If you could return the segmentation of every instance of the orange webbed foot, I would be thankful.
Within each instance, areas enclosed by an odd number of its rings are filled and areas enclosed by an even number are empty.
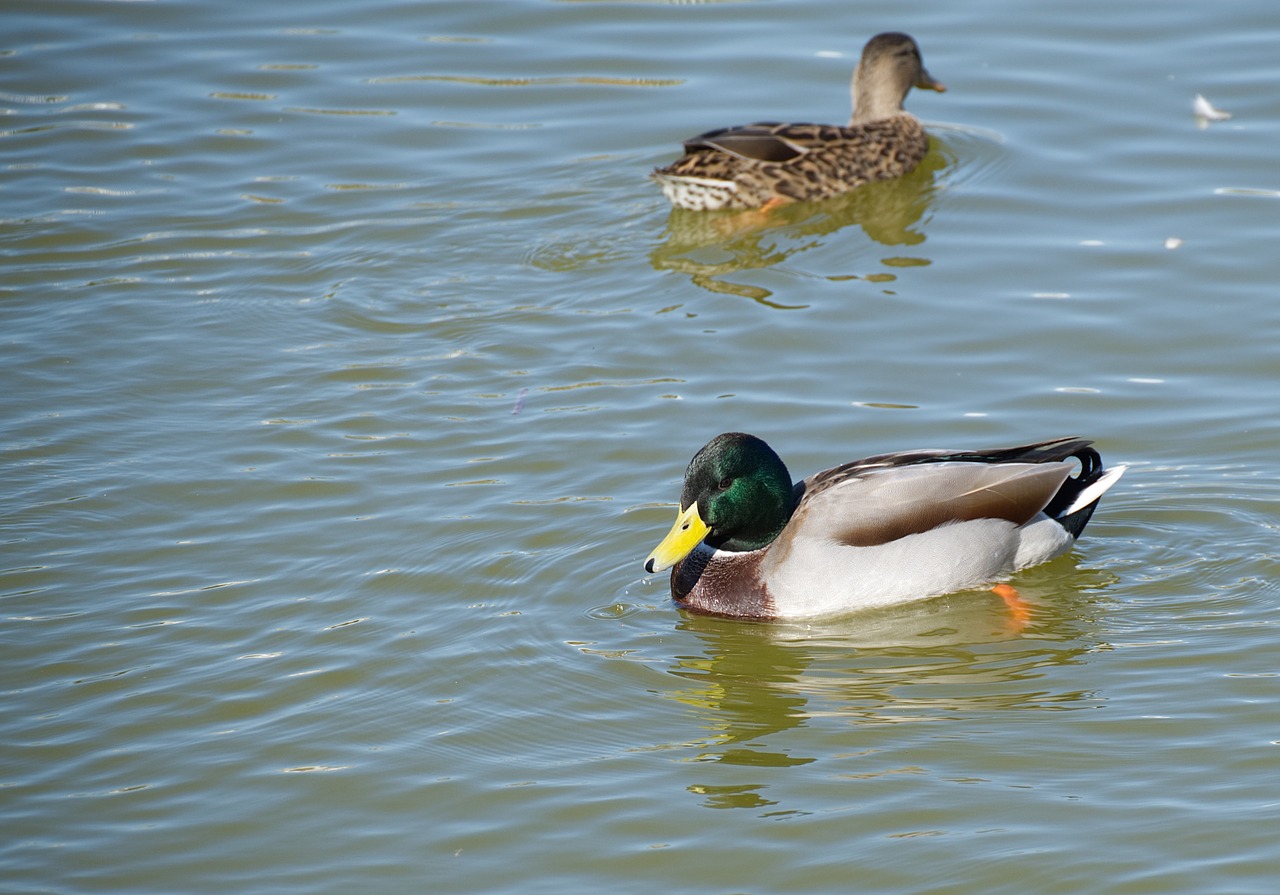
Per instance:
[[[1030,621],[1032,612],[1030,605],[1023,600],[1016,588],[1007,584],[996,584],[991,591],[1001,598],[1010,612],[1010,621],[1008,627],[1012,633],[1020,633],[1026,628]]]

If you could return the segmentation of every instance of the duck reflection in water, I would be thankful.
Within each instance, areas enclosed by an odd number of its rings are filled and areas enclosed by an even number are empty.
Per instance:
[[[1035,608],[1034,639],[1010,620],[1007,607],[990,591],[964,593],[813,624],[750,623],[685,613],[677,630],[695,635],[702,644],[701,654],[676,657],[667,672],[679,680],[665,694],[690,708],[703,735],[687,744],[696,749],[686,787],[707,808],[748,808],[769,816],[808,811],[813,806],[789,804],[779,787],[790,777],[783,772],[818,762],[848,764],[847,779],[874,778],[903,771],[875,745],[890,725],[964,723],[994,711],[1034,712],[1097,709],[1102,699],[1095,692],[1055,691],[1048,682],[1054,667],[1080,664],[1109,646],[1092,638],[1094,600],[1082,592],[1077,600],[1062,591],[1062,582],[1071,578],[1082,591],[1105,586],[1107,574],[1071,568],[1037,582],[1020,582],[1019,589]],[[849,749],[837,755],[794,754],[786,745],[789,730],[835,723],[849,728]],[[830,766],[821,773],[836,776]]]
[[[695,284],[715,293],[739,294],[768,305],[781,307],[770,300],[771,291],[758,286],[733,282],[723,277],[752,270],[766,269],[829,243],[825,238],[854,225],[879,246],[919,246],[927,240],[924,230],[932,198],[939,188],[941,175],[951,163],[947,150],[933,137],[930,152],[916,169],[902,178],[867,184],[847,193],[822,201],[795,203],[770,210],[767,214],[759,211],[694,212],[676,208],[670,212],[663,240],[650,254],[652,267],[687,274]],[[850,245],[850,256],[858,251],[856,245]],[[926,265],[929,259],[920,258],[915,263]]]

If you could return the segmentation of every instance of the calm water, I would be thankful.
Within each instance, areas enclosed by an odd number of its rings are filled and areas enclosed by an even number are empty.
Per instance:
[[[1094,2],[1030,11],[1021,3],[645,2],[6,3],[0,17],[0,252],[3,712],[0,716],[0,888],[7,892],[1273,893],[1280,870],[1278,565],[1280,262],[1280,19],[1270,2],[1141,6]],[[1108,496],[1077,551],[1016,580],[1036,614],[1021,632],[985,591],[807,626],[744,624],[680,615],[640,563],[668,527],[684,464],[708,437],[733,428],[767,437],[798,475],[875,451],[924,446],[972,447],[1080,433],[1132,470]],[[948,93],[911,96],[937,143],[922,171],[825,206],[788,209],[778,227],[752,231],[670,212],[645,174],[700,129],[758,119],[843,120],[854,57],[866,37],[887,28],[912,32]],[[1235,116],[1201,130],[1190,112],[1197,91]]]

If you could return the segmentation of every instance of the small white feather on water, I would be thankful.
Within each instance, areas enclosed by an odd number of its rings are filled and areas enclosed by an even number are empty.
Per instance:
[[[1197,93],[1193,100],[1193,111],[1197,119],[1197,126],[1202,129],[1207,127],[1209,122],[1227,120],[1233,117],[1230,113],[1217,109],[1201,94]]]

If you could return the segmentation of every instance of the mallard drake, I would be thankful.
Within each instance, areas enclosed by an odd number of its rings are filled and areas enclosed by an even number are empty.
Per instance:
[[[762,439],[737,432],[719,435],[695,454],[686,471],[676,524],[645,561],[650,574],[671,567],[671,593],[678,606],[707,614],[764,619],[800,618],[904,602],[986,585],[1067,552],[1085,527],[1100,497],[1117,481],[1126,467],[1105,468],[1090,441],[1072,437],[994,450],[913,450],[872,456],[817,473],[793,485],[786,465]]]
[[[709,131],[684,142],[685,156],[652,174],[673,206],[691,210],[750,209],[783,202],[825,199],[868,182],[900,176],[912,170],[928,152],[928,138],[919,121],[903,109],[903,101],[912,86],[943,92],[946,88],[925,70],[916,41],[907,34],[893,32],[876,35],[865,46],[852,80],[853,113],[848,126],[766,122]]]

